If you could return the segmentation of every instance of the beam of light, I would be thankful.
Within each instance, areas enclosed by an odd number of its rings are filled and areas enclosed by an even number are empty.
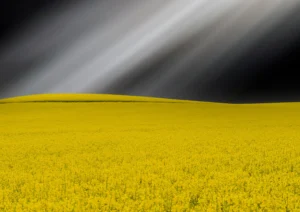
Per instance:
[[[133,92],[142,95],[155,95],[166,92],[165,85],[175,86],[174,82],[180,78],[182,84],[176,84],[179,90],[197,77],[202,77],[204,82],[209,80],[208,73],[210,77],[217,77],[220,73],[213,69],[219,59],[223,57],[233,58],[238,56],[242,48],[247,48],[279,22],[294,7],[298,6],[300,2],[295,0],[268,0],[264,1],[220,0],[215,1],[203,0],[177,0],[167,1],[153,0],[149,1],[123,0],[122,6],[117,6],[122,0],[113,0],[111,1],[92,1],[73,5],[63,9],[55,15],[46,17],[40,20],[24,33],[4,51],[0,52],[0,65],[12,60],[19,61],[38,61],[26,75],[17,80],[9,87],[0,94],[3,97],[38,93],[95,92],[93,91],[106,92],[110,86],[131,75],[133,70],[139,68],[143,71],[143,66],[156,60],[176,46],[195,38],[198,33],[200,37],[195,40],[195,46],[189,50],[182,53],[179,59],[168,66],[155,79],[155,83],[142,84]],[[198,58],[199,65],[196,70],[187,69],[190,62]],[[209,30],[206,36],[201,37],[201,32]]]
[[[65,90],[70,89],[73,84],[79,84],[74,88],[72,88],[71,92],[89,92],[96,88],[102,90],[113,82],[116,78],[128,73],[132,68],[152,56],[156,56],[170,46],[174,45],[178,42],[177,40],[185,36],[190,32],[189,30],[202,26],[211,20],[212,16],[219,15],[220,11],[216,13],[211,13],[212,9],[216,9],[225,8],[215,3],[209,3],[206,1],[195,1],[193,0],[189,2],[176,1],[159,14],[156,14],[154,18],[147,22],[141,27],[129,34],[129,35],[113,46],[107,51],[97,57],[86,66],[85,66],[60,86],[56,86],[51,92],[58,92],[61,90]],[[204,6],[205,10],[200,13],[202,17],[206,17],[203,22],[192,28],[184,26],[183,22],[187,20],[191,20],[195,14],[199,15],[196,11],[202,8]],[[82,78],[85,78],[85,82],[81,84]],[[231,6],[226,1],[226,6]]]
[[[286,2],[280,1],[268,1],[252,0],[254,1],[240,2],[229,10],[228,9],[226,15],[221,22],[222,24],[217,25],[208,35],[207,37],[202,38],[201,42],[188,52],[183,53],[178,61],[171,64],[164,72],[154,79],[155,85],[143,85],[142,93],[148,95],[153,95],[159,92],[159,90],[163,90],[163,92],[169,92],[165,89],[161,89],[166,85],[166,82],[173,82],[169,84],[178,84],[178,76],[182,82],[181,89],[188,84],[194,79],[201,75],[203,84],[208,83],[211,78],[216,78],[220,73],[215,71],[220,69],[209,68],[212,67],[223,65],[216,62],[222,57],[233,58],[238,57],[238,54],[255,43],[257,39],[261,37],[281,20],[283,16],[289,13],[299,2],[293,1]],[[190,70],[189,72],[182,73],[196,57],[199,62],[196,71]],[[141,92],[137,92],[134,94],[141,94]],[[229,54],[236,54],[234,55],[227,55]]]

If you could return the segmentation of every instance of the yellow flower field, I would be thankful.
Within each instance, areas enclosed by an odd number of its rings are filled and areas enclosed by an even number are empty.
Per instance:
[[[300,103],[260,104],[236,105],[135,97],[106,95],[38,95],[0,101],[0,211],[300,211]]]

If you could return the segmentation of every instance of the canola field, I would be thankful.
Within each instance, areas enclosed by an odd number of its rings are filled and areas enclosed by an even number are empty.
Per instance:
[[[253,104],[237,105],[122,96],[106,95],[36,95],[0,101],[0,211],[300,211],[300,103],[263,104]]]

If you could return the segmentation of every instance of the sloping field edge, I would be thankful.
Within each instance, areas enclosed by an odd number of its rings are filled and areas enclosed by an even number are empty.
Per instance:
[[[0,99],[0,104],[21,103],[176,103],[187,104],[185,103],[202,104],[218,105],[227,106],[237,106],[241,107],[256,106],[296,106],[300,108],[300,102],[285,102],[263,103],[235,103],[217,102],[199,101],[187,100],[173,99],[152,97],[140,96],[121,95],[111,94],[90,94],[37,94]]]
[[[57,103],[99,103],[104,102],[102,103],[108,102],[137,103],[199,103],[198,101],[180,100],[175,99],[159,98],[152,97],[136,96],[119,95],[101,94],[33,94],[35,95],[21,96],[16,97],[1,99],[0,104],[13,103],[50,103],[48,102]]]

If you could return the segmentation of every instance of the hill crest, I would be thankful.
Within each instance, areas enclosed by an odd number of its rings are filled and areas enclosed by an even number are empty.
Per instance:
[[[0,103],[11,103],[42,102],[97,102],[151,102],[156,103],[154,102],[160,103],[158,102],[165,103],[200,103],[196,101],[182,100],[172,99],[152,97],[138,96],[118,95],[110,94],[32,94],[34,95],[20,96],[10,98],[0,99]]]

